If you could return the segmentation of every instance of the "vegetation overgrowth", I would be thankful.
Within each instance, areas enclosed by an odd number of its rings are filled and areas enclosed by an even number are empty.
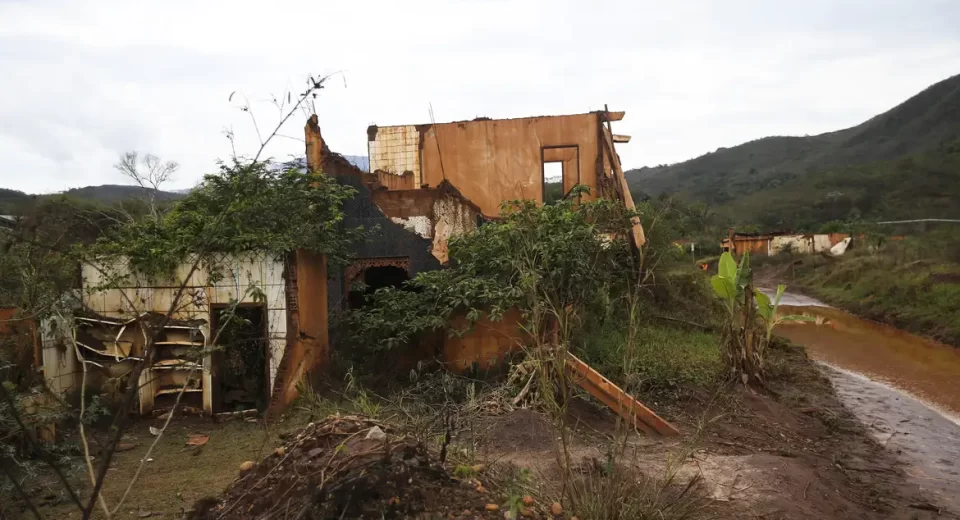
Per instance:
[[[720,360],[714,329],[719,308],[710,298],[704,276],[696,271],[669,239],[679,212],[669,204],[643,206],[640,211],[649,238],[639,258],[633,254],[627,237],[632,213],[610,199],[578,203],[575,194],[554,204],[541,206],[528,200],[505,203],[501,219],[483,224],[476,232],[456,237],[450,241],[450,266],[443,270],[421,273],[401,287],[381,288],[369,297],[367,305],[344,315],[338,329],[338,353],[348,364],[369,373],[383,351],[407,347],[425,334],[433,332],[455,336],[468,332],[470,324],[482,319],[500,321],[511,309],[523,316],[518,326],[530,338],[547,334],[564,335],[571,351],[597,365],[616,382],[641,391],[675,390],[687,384],[704,384],[714,379]],[[453,327],[454,317],[466,317],[467,327]],[[695,323],[679,318],[693,311],[700,317]],[[625,367],[623,355],[628,348],[636,357]],[[631,320],[636,322],[632,337],[627,330]],[[631,305],[638,311],[631,319]]]

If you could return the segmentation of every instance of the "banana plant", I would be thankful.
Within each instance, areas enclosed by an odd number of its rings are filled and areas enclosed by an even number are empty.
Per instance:
[[[724,252],[720,257],[718,273],[711,278],[711,284],[713,289],[725,306],[732,317],[736,316],[738,306],[743,303],[744,291],[750,282],[751,276],[749,260],[749,253],[745,252],[738,265],[730,252]]]
[[[725,361],[730,368],[732,378],[741,380],[745,385],[752,381],[756,384],[764,384],[764,359],[774,328],[783,321],[804,321],[813,319],[805,316],[778,316],[777,312],[786,286],[779,285],[772,303],[770,297],[753,287],[749,258],[749,253],[745,252],[738,265],[730,252],[724,252],[720,259],[718,273],[711,278],[711,286],[726,308],[729,314],[729,320],[724,324],[721,335],[721,341]],[[763,323],[762,329],[758,326],[761,319]]]
[[[794,315],[778,316],[777,313],[783,293],[785,292],[786,286],[780,283],[777,287],[775,297],[771,303],[770,297],[758,289],[754,289],[754,295],[758,308],[758,313],[764,322],[765,327],[766,341],[769,342],[775,327],[783,322],[796,321],[815,321],[814,317],[802,315]]]

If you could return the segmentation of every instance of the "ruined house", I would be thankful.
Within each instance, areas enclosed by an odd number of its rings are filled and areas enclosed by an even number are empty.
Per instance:
[[[747,252],[755,256],[774,256],[779,254],[788,253],[804,255],[817,254],[829,254],[835,256],[842,255],[852,240],[850,235],[846,233],[807,234],[787,232],[753,233],[734,232],[731,228],[727,237],[721,240],[720,246],[722,251],[727,251],[739,255]]]
[[[208,414],[266,407],[275,400],[282,406],[292,400],[291,389],[316,358],[325,354],[327,342],[326,265],[324,257],[298,250],[278,259],[256,251],[241,255],[223,255],[202,263],[191,273],[191,264],[183,264],[169,280],[147,280],[131,274],[103,289],[105,277],[121,270],[91,265],[82,265],[82,286],[70,310],[43,326],[43,371],[50,387],[61,394],[79,390],[85,376],[88,385],[106,390],[142,359],[146,337],[152,328],[159,328],[154,347],[154,361],[140,375],[139,410],[143,414],[170,409],[181,388],[186,388],[180,402],[185,408]],[[239,302],[232,312],[238,327],[220,327],[232,302]],[[172,307],[182,280],[187,280],[177,305]],[[280,365],[285,356],[297,358],[296,365]],[[79,357],[90,362],[84,376]],[[173,308],[170,321],[159,319]],[[235,348],[215,349],[211,347],[228,344]]]
[[[498,218],[502,203],[519,199],[548,200],[553,189],[555,196],[564,196],[578,183],[591,188],[588,197],[607,197],[622,200],[629,207],[635,207],[624,178],[615,144],[628,142],[630,137],[612,134],[611,122],[623,119],[624,112],[600,111],[574,115],[544,116],[498,120],[486,118],[448,123],[369,127],[367,132],[370,173],[362,171],[325,146],[316,116],[312,116],[305,129],[308,168],[319,169],[358,189],[358,195],[344,206],[348,224],[376,230],[375,236],[357,248],[354,262],[341,273],[330,273],[329,300],[330,309],[345,308],[360,304],[363,295],[353,289],[360,280],[366,293],[388,285],[395,286],[425,270],[435,269],[447,262],[447,242],[451,237],[474,229],[486,219]],[[473,364],[496,365],[518,342],[514,315],[501,322],[480,321],[463,337],[444,339],[441,357],[452,370],[464,370]],[[632,240],[637,247],[646,241],[638,220],[633,227]]]
[[[588,197],[612,197],[634,207],[614,144],[629,142],[629,137],[612,134],[611,122],[622,120],[624,112],[597,111],[583,114],[496,120],[490,119],[423,125],[370,127],[367,132],[370,172],[363,171],[325,146],[316,114],[305,125],[307,169],[322,171],[357,189],[357,195],[344,206],[347,227],[362,226],[374,235],[356,246],[351,265],[329,272],[324,256],[296,250],[278,258],[256,253],[224,257],[191,273],[186,265],[167,283],[131,278],[130,286],[99,290],[102,273],[97,266],[83,266],[80,311],[43,327],[43,369],[51,387],[63,393],[78,390],[82,375],[73,343],[95,373],[87,373],[87,381],[104,386],[126,372],[143,353],[145,328],[157,326],[154,319],[167,313],[180,281],[186,279],[187,304],[177,308],[159,333],[154,361],[139,378],[141,414],[168,410],[182,387],[187,390],[180,403],[206,414],[252,408],[280,410],[297,397],[296,384],[306,373],[323,371],[329,347],[328,322],[331,311],[363,304],[364,293],[389,285],[397,286],[422,271],[440,268],[447,260],[448,239],[474,229],[486,219],[497,218],[502,202],[517,199],[545,200],[568,193],[578,183],[591,188]],[[518,345],[517,315],[499,322],[480,321],[463,337],[444,339],[440,356],[456,371],[478,362],[495,364]],[[236,299],[249,330],[230,332],[238,337],[217,337],[224,307]],[[197,355],[227,340],[253,347]],[[636,220],[630,237],[636,246],[644,244],[643,229]]]
[[[542,203],[554,186],[564,195],[579,183],[590,188],[590,198],[600,196],[623,200],[628,207],[634,207],[614,144],[628,142],[630,137],[612,134],[609,122],[623,119],[624,113],[602,111],[582,114],[495,120],[486,118],[450,123],[372,127],[367,130],[370,173],[364,172],[328,149],[323,141],[316,116],[312,116],[306,127],[308,168],[319,169],[358,189],[359,195],[344,208],[350,224],[379,228],[375,237],[358,248],[354,265],[348,267],[339,282],[331,284],[331,304],[349,305],[350,283],[362,276],[371,288],[394,283],[397,278],[413,277],[417,272],[436,268],[447,262],[447,241],[453,236],[473,229],[485,219],[498,218],[502,202],[528,198]],[[635,222],[632,241],[639,246],[645,242],[641,225]]]

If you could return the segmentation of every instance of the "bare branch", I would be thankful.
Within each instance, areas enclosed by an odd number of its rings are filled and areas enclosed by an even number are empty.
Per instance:
[[[71,337],[75,354],[81,363],[82,369],[81,394],[80,403],[80,413],[78,423],[81,440],[84,451],[84,461],[87,468],[91,484],[95,484],[95,477],[84,422],[84,417],[86,409],[86,396],[87,378],[88,370],[87,361],[83,356],[80,351],[76,341],[76,332],[75,328]],[[99,497],[99,502],[108,519],[112,514],[102,494]]]

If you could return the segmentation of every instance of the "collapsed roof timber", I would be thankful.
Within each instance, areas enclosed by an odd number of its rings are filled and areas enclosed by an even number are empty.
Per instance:
[[[310,117],[305,127],[307,168],[320,170],[358,189],[358,194],[344,205],[347,226],[362,226],[378,235],[354,247],[354,262],[340,272],[328,272],[325,257],[304,251],[294,251],[281,260],[254,253],[221,258],[219,269],[226,271],[214,282],[204,267],[190,275],[186,288],[191,300],[174,314],[179,324],[161,332],[154,363],[141,375],[140,412],[146,414],[168,409],[181,388],[187,388],[183,403],[209,414],[247,407],[267,407],[270,414],[283,410],[297,395],[296,384],[306,373],[324,370],[329,347],[328,314],[335,309],[355,305],[363,299],[356,289],[396,285],[422,271],[440,268],[446,261],[449,238],[475,229],[483,219],[497,218],[502,202],[518,199],[547,200],[549,182],[566,195],[578,183],[591,189],[586,198],[603,197],[621,200],[629,209],[634,207],[614,145],[629,142],[629,137],[612,133],[611,123],[623,119],[624,112],[599,111],[581,114],[497,120],[489,119],[425,125],[371,126],[368,131],[370,174],[361,170],[325,146],[316,114]],[[107,376],[123,373],[122,364],[143,354],[139,323],[122,291],[131,291],[147,311],[166,312],[176,289],[140,286],[95,290],[101,279],[97,268],[84,266],[82,306],[99,318],[75,320],[89,339],[77,353],[94,358]],[[482,323],[465,336],[443,339],[442,357],[451,370],[462,371],[476,363],[498,363],[520,344],[518,312],[497,323]],[[636,418],[650,430],[668,434],[674,429],[573,356],[567,366],[584,381],[583,386],[626,416]],[[213,343],[219,315],[226,303],[237,299],[255,328],[247,334],[259,338],[256,351],[237,354],[231,349],[197,357],[196,350]],[[78,386],[78,359],[62,346],[65,340],[57,331],[80,330],[76,327],[44,327],[43,367],[51,387],[64,393]],[[225,366],[245,366],[247,378],[259,379],[259,384],[242,384]],[[639,220],[635,220],[630,239],[637,248],[646,241]],[[267,295],[256,299],[242,288],[255,285]],[[178,276],[185,280],[188,268]]]

